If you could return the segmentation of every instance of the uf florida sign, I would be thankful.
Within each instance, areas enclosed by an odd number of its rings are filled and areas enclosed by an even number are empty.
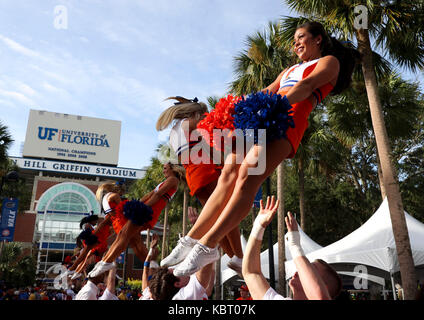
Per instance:
[[[121,125],[120,121],[102,119],[35,110],[30,110],[26,135],[23,152],[23,157],[34,157],[93,163],[113,165],[118,165]]]

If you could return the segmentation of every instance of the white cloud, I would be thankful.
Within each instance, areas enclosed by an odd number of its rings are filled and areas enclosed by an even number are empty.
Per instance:
[[[0,90],[0,96],[2,96],[6,98],[9,98],[26,106],[32,106],[30,107],[37,105],[34,101],[27,97],[23,94],[19,92],[13,91],[9,91],[1,89]]]

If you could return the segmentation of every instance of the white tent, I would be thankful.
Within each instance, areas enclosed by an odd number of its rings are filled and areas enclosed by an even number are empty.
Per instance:
[[[299,225],[300,239],[303,250],[304,249],[305,254],[322,248],[323,247],[315,242],[307,235],[303,231]],[[221,284],[225,283],[225,282],[238,274],[235,271],[228,267],[227,264],[230,259],[228,255],[224,255],[221,259]],[[268,277],[269,273],[268,253],[268,249],[261,253],[261,268],[263,273],[265,277]],[[273,247],[274,259],[275,270],[278,270],[278,243],[275,243]],[[243,252],[245,252],[247,242],[245,238],[241,235],[241,240]],[[286,260],[291,259],[291,256],[287,246],[286,245],[285,252],[286,256]],[[278,274],[276,274],[276,279],[278,279]]]
[[[336,263],[350,263],[374,267],[392,273],[398,271],[399,267],[396,250],[387,198],[382,203],[379,208],[370,219],[355,231],[338,241],[321,249],[317,250],[306,255],[309,260],[312,261],[319,258],[331,264]],[[420,222],[405,212],[405,216],[408,229],[415,266],[424,265],[424,224]],[[293,261],[286,261],[286,277],[289,278],[294,274],[295,268]]]
[[[303,250],[305,254],[324,248],[314,241],[301,229],[299,225],[298,226],[300,237],[300,242]],[[269,260],[268,249],[260,253],[261,264],[261,268],[262,272],[266,278],[269,278]],[[278,242],[273,245],[274,265],[275,275],[275,279],[277,282],[278,278]],[[286,260],[291,260],[291,254],[286,243],[285,248],[285,254]]]

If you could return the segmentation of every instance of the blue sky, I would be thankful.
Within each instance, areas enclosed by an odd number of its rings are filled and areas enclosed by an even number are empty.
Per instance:
[[[0,99],[1,121],[7,125],[15,141],[8,154],[19,157],[21,144],[25,138],[29,109],[36,109],[116,120],[122,121],[119,166],[137,168],[148,165],[158,143],[166,139],[166,133],[159,134],[155,129],[155,123],[159,115],[171,103],[162,101],[167,97],[177,95],[188,97],[197,96],[202,102],[209,96],[221,96],[227,93],[228,84],[233,80],[233,57],[242,50],[247,36],[264,29],[269,21],[275,21],[290,13],[281,0],[154,0],[61,0],[1,0],[0,5]],[[54,12],[55,6],[65,6],[67,13],[67,29],[57,29],[54,24],[56,16]]]
[[[0,108],[2,112],[1,120],[8,126],[15,142],[8,153],[13,156],[20,156],[20,147],[25,138],[29,108],[110,119],[122,121],[119,166],[138,168],[148,165],[158,143],[166,138],[166,134],[159,135],[155,129],[155,122],[162,110],[169,106],[170,102],[162,102],[165,98],[175,95],[198,98],[204,101],[208,95],[225,95],[229,83],[232,79],[232,58],[243,49],[246,36],[266,27],[268,21],[275,20],[288,13],[281,1],[269,0],[254,1],[236,0],[173,0],[113,0],[43,1],[1,0],[0,5]],[[56,16],[53,9],[61,4],[67,9],[67,29],[57,29],[54,24]]]

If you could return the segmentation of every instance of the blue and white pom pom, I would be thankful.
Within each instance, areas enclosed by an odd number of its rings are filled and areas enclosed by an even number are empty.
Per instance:
[[[292,115],[292,107],[286,97],[278,94],[258,92],[252,94],[235,104],[234,125],[236,129],[242,129],[247,140],[253,139],[255,144],[262,139],[258,135],[258,129],[266,129],[266,142],[269,142],[286,137],[286,132],[289,127],[295,128],[295,126]]]
[[[136,200],[130,200],[124,204],[123,210],[124,216],[130,220],[135,224],[141,226],[148,222],[152,219],[153,213],[152,208],[149,206],[140,201]]]

